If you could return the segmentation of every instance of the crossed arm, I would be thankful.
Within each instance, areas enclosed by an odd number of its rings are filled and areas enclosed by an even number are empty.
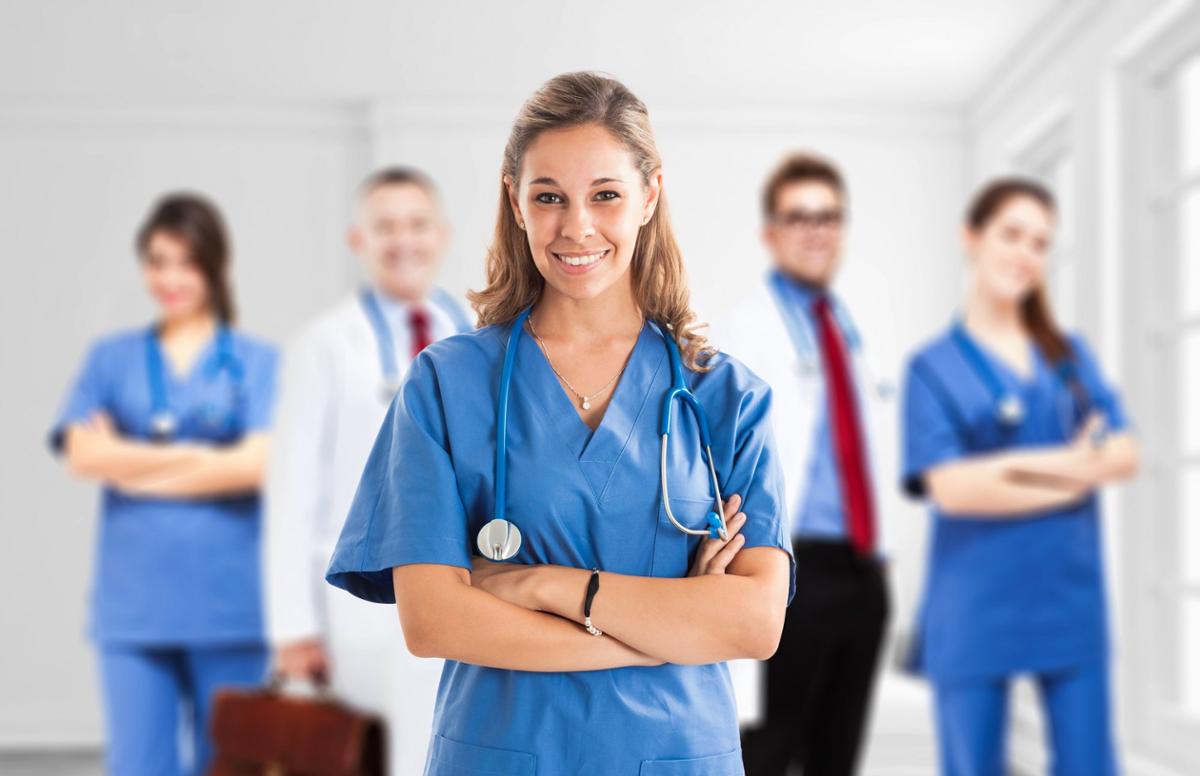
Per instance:
[[[262,483],[268,451],[268,436],[263,431],[248,434],[236,444],[220,448],[190,443],[152,444],[120,437],[108,416],[97,414],[83,422],[70,425],[65,432],[64,449],[68,466],[74,475],[105,482],[122,491],[136,495],[172,498],[191,498],[240,494],[255,491]]]
[[[933,468],[925,474],[925,483],[931,498],[945,514],[989,518],[1024,517],[1032,513],[1063,507],[1079,501],[1098,486],[1133,476],[1139,465],[1138,448],[1131,435],[1123,433],[1108,437],[1100,445],[1092,444],[1093,435],[1103,424],[1102,417],[1092,416],[1072,441],[1064,445],[973,456],[948,462]]]
[[[782,628],[788,590],[789,561],[783,549],[763,547],[744,549],[740,531],[746,515],[736,512],[741,500],[735,495],[726,503],[730,540],[704,540],[688,577],[680,579],[632,576],[603,572],[591,619],[605,634],[594,638],[582,628],[583,602],[590,571],[553,565],[496,564],[477,559],[473,571],[447,566],[420,564],[393,568],[393,579],[400,619],[410,651],[419,656],[440,657],[498,668],[534,671],[575,671],[671,663],[708,663],[743,657],[766,658],[775,651]]]

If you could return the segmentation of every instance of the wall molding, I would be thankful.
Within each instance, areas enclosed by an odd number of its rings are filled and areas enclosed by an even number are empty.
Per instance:
[[[1013,47],[1012,54],[1001,63],[969,102],[968,110],[971,126],[983,123],[1006,103],[1009,96],[1049,63],[1066,45],[1071,38],[1076,35],[1109,4],[1112,0],[1065,0],[1047,13],[1044,19],[1033,25],[1027,35]]]

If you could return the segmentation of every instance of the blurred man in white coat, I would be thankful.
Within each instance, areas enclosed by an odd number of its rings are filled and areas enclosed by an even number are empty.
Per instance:
[[[459,304],[432,284],[449,237],[431,179],[411,168],[387,168],[372,175],[361,185],[355,220],[348,232],[349,247],[364,262],[368,284],[316,319],[287,349],[268,480],[264,547],[268,622],[276,674],[328,684],[340,700],[382,714],[387,721],[390,772],[399,776],[422,772],[442,661],[416,658],[409,654],[394,610],[366,603],[324,583],[324,573],[366,461],[388,407],[412,358],[431,342],[471,328]]]
[[[718,346],[741,360],[772,386],[772,420],[785,482],[791,534],[797,567],[796,595],[788,610],[779,649],[766,665],[738,662],[732,667],[744,726],[743,749],[747,776],[783,776],[791,765],[808,776],[845,776],[856,771],[890,605],[880,547],[881,522],[877,516],[870,433],[880,419],[878,401],[887,391],[874,381],[864,359],[862,343],[846,308],[831,287],[842,258],[847,197],[842,176],[832,163],[816,155],[798,154],[786,158],[767,181],[763,197],[763,239],[774,265],[762,283],[713,332]]]

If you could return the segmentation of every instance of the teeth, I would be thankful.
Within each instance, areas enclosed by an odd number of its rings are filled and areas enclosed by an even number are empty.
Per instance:
[[[608,251],[602,251],[594,253],[577,256],[567,256],[555,254],[557,259],[571,266],[584,266],[593,264],[601,259]]]

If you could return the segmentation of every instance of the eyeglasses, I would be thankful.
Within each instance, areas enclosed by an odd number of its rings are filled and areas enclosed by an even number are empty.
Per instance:
[[[791,230],[802,229],[816,230],[820,229],[831,230],[842,226],[846,216],[842,209],[830,209],[813,211],[798,209],[775,214],[771,220],[776,226]]]

